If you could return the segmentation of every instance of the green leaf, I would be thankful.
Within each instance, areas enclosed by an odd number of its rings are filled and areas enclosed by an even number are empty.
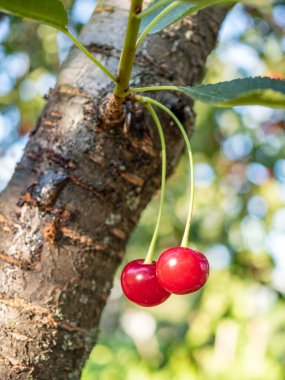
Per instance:
[[[237,79],[231,81],[212,84],[207,84],[194,87],[178,87],[182,92],[193,99],[201,101],[217,107],[229,107],[247,105],[260,105],[275,108],[285,108],[285,81],[266,77],[257,77],[253,78]]]
[[[149,14],[153,12],[159,8],[165,6],[163,5],[168,5],[174,0],[155,0],[149,4],[138,16],[139,18],[143,18]]]
[[[14,15],[33,20],[53,27],[65,33],[86,56],[96,65],[114,82],[116,82],[115,76],[103,65],[85,48],[81,42],[68,31],[68,16],[60,0],[0,0],[0,11],[8,12]]]
[[[166,27],[187,16],[209,6],[214,5],[221,3],[225,3],[225,0],[181,0],[177,6],[171,10],[165,15],[150,29],[149,33],[152,34],[158,32]],[[163,11],[170,5],[173,3],[173,0],[164,1],[160,0],[155,0],[145,9],[150,11],[153,7],[154,11],[142,18],[142,21],[140,27],[140,32],[143,32],[152,21]],[[156,5],[161,3],[165,4],[157,9]],[[227,2],[232,2],[228,0]]]
[[[0,0],[0,9],[1,11],[10,13],[14,15],[29,19],[46,24],[60,30],[67,30],[67,26],[68,20],[67,14],[62,4],[59,0]]]

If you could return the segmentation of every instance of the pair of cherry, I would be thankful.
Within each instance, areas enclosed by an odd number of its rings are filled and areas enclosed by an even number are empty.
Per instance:
[[[180,295],[194,292],[203,287],[207,280],[209,273],[209,266],[208,261],[202,253],[186,247],[173,247],[163,252],[156,263],[154,260],[151,264],[145,264],[143,258],[129,262],[124,268],[121,275],[121,283],[123,291],[127,298],[133,302],[141,306],[155,306],[164,302],[169,297],[171,293]]]
[[[161,185],[161,195],[160,204],[156,226],[153,235],[147,255],[145,260],[135,260],[127,264],[123,270],[121,276],[121,283],[123,291],[127,298],[138,305],[145,306],[154,306],[162,303],[172,294],[185,294],[194,292],[198,290],[206,283],[209,272],[209,265],[205,256],[201,253],[192,249],[187,248],[190,229],[194,198],[194,181],[193,158],[190,142],[182,124],[172,111],[159,102],[151,98],[147,97],[136,96],[136,101],[144,104],[152,116],[157,127],[161,142],[162,160]],[[191,184],[188,214],[184,233],[181,246],[171,248],[163,252],[159,257],[157,262],[152,260],[159,229],[164,201],[167,162],[166,164],[166,148],[163,130],[159,119],[153,107],[154,105],[166,112],[173,120],[182,133],[187,149],[189,158],[190,178]]]

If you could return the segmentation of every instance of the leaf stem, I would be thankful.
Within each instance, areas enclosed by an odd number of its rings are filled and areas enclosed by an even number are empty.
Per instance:
[[[149,32],[153,27],[158,22],[168,13],[172,10],[172,9],[181,4],[181,1],[174,1],[156,16],[148,25],[141,34],[137,41],[136,46],[136,50]]]
[[[146,264],[151,264],[154,252],[155,245],[158,237],[158,234],[161,221],[162,211],[164,203],[165,194],[166,172],[167,164],[166,151],[166,147],[164,135],[162,127],[159,119],[156,113],[151,105],[148,101],[144,102],[144,98],[140,97],[137,101],[141,102],[150,112],[157,127],[160,139],[161,145],[162,158],[161,181],[161,190],[159,210],[156,224],[152,239],[149,247],[147,255],[144,262]]]
[[[184,233],[181,244],[182,247],[187,247],[188,245],[189,236],[192,216],[193,211],[194,197],[194,173],[193,156],[190,142],[186,132],[183,126],[179,120],[173,112],[161,103],[151,98],[147,97],[142,97],[142,101],[143,101],[156,106],[164,111],[172,118],[179,128],[184,138],[188,153],[189,158],[190,170],[190,182],[191,180],[190,191],[189,206],[186,224]],[[136,96],[135,99],[140,97]]]
[[[88,51],[80,41],[67,30],[66,29],[62,29],[62,32],[67,35],[82,52],[98,67],[114,82],[116,82],[116,77],[103,65]]]
[[[133,66],[136,49],[136,42],[139,31],[140,21],[141,20],[136,17],[141,11],[143,0],[131,0],[131,5],[129,13],[125,38],[124,44],[120,59],[117,76],[117,81],[114,92],[114,96],[125,99],[126,93],[129,87],[129,83],[132,70]]]
[[[133,88],[129,89],[128,94],[141,92],[158,91],[162,90],[177,91],[181,91],[181,89],[177,86],[163,85],[165,86],[155,86],[143,87]]]

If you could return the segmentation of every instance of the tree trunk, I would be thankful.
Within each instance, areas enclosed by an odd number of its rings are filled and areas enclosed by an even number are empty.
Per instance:
[[[18,165],[11,181],[0,197],[0,264],[1,268],[0,287],[0,319],[1,325],[0,380],[56,380],[79,379],[82,367],[95,341],[99,319],[110,291],[115,272],[123,256],[126,243],[141,214],[160,184],[160,146],[156,130],[148,114],[137,104],[126,104],[125,122],[109,125],[100,120],[99,108],[103,98],[112,91],[112,83],[83,54],[73,48],[60,72],[56,88],[49,93],[48,101],[26,147],[24,157]],[[226,13],[226,9],[209,9],[145,40],[139,52],[133,76],[133,84],[141,86],[160,83],[191,84],[199,82],[203,74],[206,58],[214,47],[219,27]],[[123,40],[129,1],[112,0],[107,4],[99,4],[93,17],[81,34],[82,41],[111,71],[115,73]],[[165,130],[168,150],[168,175],[175,166],[183,150],[183,142],[179,133],[166,116],[160,113]],[[190,132],[194,117],[189,100],[180,95],[167,93],[156,96],[177,114]]]

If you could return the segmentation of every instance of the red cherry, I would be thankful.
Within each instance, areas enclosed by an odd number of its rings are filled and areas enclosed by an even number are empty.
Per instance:
[[[165,301],[170,295],[160,284],[157,279],[156,274],[156,262],[153,261],[151,264],[144,264],[144,259],[140,259],[129,262],[125,267],[122,272],[121,277],[121,283],[123,291],[127,298],[131,301],[141,306],[155,306]]]
[[[203,287],[207,280],[209,273],[209,264],[207,258],[202,253],[189,248],[181,247],[173,247],[163,252],[160,256],[157,262],[156,271],[157,277],[160,283],[168,292],[176,294],[185,294],[194,292]]]

